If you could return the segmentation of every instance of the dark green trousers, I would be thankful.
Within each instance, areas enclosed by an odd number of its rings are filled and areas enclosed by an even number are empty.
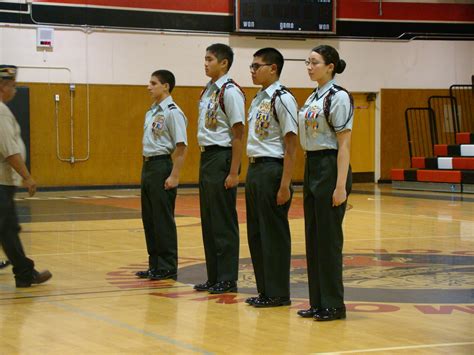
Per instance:
[[[283,165],[278,162],[263,162],[249,165],[245,189],[247,216],[247,226],[248,242],[254,270],[258,292],[269,297],[290,297],[290,279],[291,239],[288,218],[288,213],[291,203],[291,199],[284,205],[278,206],[276,200],[278,190],[280,186],[283,169]]]
[[[227,281],[236,281],[238,277],[239,243],[239,230],[236,204],[237,188],[225,189],[224,182],[230,171],[232,153],[231,149],[218,149],[201,153],[199,177],[199,192],[202,233],[206,259],[207,277],[210,282]]]
[[[15,205],[14,196],[16,188],[15,186],[0,185],[0,243],[8,259],[13,264],[13,270],[16,280],[28,282],[32,280],[34,268],[34,262],[26,256],[19,236],[21,228],[18,222],[18,217]]]
[[[344,303],[343,272],[343,233],[342,224],[346,209],[347,201],[338,207],[332,207],[332,196],[336,186],[337,176],[337,150],[325,150],[315,155],[307,156],[306,160],[303,191],[307,264],[307,269],[309,286],[310,304],[313,307],[329,308],[334,307],[342,307]],[[349,168],[346,189],[348,196],[351,190],[352,182],[351,168]]]
[[[142,170],[141,187],[141,195],[142,219],[145,232],[146,241],[149,258],[149,268],[152,270],[177,270],[178,259],[177,242],[177,231],[174,217],[175,203],[177,193],[177,189],[164,190],[164,185],[165,181],[169,176],[173,168],[172,159],[167,159],[144,162]]]

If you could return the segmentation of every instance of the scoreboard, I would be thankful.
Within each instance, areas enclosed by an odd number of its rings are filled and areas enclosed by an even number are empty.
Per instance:
[[[235,32],[259,33],[312,34],[335,34],[336,0],[235,0]]]

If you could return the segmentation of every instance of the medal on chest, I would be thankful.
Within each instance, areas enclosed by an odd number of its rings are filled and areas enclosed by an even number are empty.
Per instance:
[[[318,118],[322,110],[317,106],[313,105],[314,106],[310,106],[306,112],[305,117],[305,127],[306,131],[312,135],[314,138],[317,134],[317,131],[319,127]]]
[[[256,115],[255,128],[255,133],[259,139],[263,139],[267,137],[269,133],[270,122],[271,116],[271,105],[269,101],[265,101],[260,104]]]
[[[152,128],[152,132],[155,138],[156,138],[160,137],[163,133],[165,124],[164,123],[165,118],[162,114],[158,114],[153,117]]]
[[[214,91],[212,94],[207,106],[205,118],[205,127],[209,129],[215,129],[217,126],[217,111],[219,103],[218,102],[218,91]]]

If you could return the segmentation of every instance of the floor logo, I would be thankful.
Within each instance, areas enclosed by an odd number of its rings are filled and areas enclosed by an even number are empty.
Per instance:
[[[352,253],[344,255],[344,274],[345,300],[356,302],[382,302],[430,304],[467,304],[474,303],[474,256],[470,255],[440,254],[431,254],[400,251],[396,253]],[[163,281],[153,282],[135,278],[134,274],[137,270],[146,268],[146,264],[135,264],[128,267],[123,267],[120,271],[110,272],[107,278],[109,282],[120,287],[130,288],[167,286]],[[297,255],[292,257],[291,270],[291,295],[295,298],[308,298],[306,260],[304,255]],[[201,260],[189,258],[180,261],[180,267],[177,281],[182,284],[193,284],[205,281],[206,275],[205,263]],[[255,281],[251,259],[240,259],[238,284],[240,293],[251,294],[256,294]]]

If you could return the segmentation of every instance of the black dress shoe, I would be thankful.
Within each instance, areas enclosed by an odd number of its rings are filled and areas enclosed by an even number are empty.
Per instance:
[[[291,300],[287,297],[259,297],[258,299],[254,301],[253,306],[260,308],[275,307],[282,306],[291,305]]]
[[[206,291],[216,283],[214,282],[207,281],[204,283],[194,285],[194,290],[199,291]]]
[[[208,288],[208,292],[211,294],[220,294],[225,293],[236,292],[237,290],[237,285],[235,281],[220,281]]]
[[[41,272],[34,270],[33,272],[33,276],[31,280],[25,280],[17,279],[16,282],[16,287],[20,288],[25,287],[29,287],[33,284],[40,284],[45,282],[49,280],[52,276],[52,274],[47,270],[45,270]]]
[[[319,309],[320,308],[311,307],[310,308],[305,310],[301,310],[297,311],[297,314],[302,317],[305,318],[311,318],[315,316]]]
[[[255,302],[256,301],[260,298],[266,297],[262,294],[259,294],[259,296],[250,297],[245,300],[245,304],[246,303],[250,305],[253,305]]]
[[[319,309],[316,313],[314,317],[315,321],[330,321],[340,319],[345,319],[346,317],[346,309],[344,305],[343,307],[333,308],[327,308]]]
[[[136,276],[140,278],[148,278],[150,271],[151,270],[145,270],[143,271],[139,271],[135,273],[135,277]]]
[[[3,261],[4,260],[0,261],[0,269],[2,269],[10,265],[11,263],[9,260],[5,260]]]
[[[159,270],[155,271],[150,271],[148,277],[151,280],[156,280],[175,279],[176,281],[177,275],[177,271],[175,270]]]

